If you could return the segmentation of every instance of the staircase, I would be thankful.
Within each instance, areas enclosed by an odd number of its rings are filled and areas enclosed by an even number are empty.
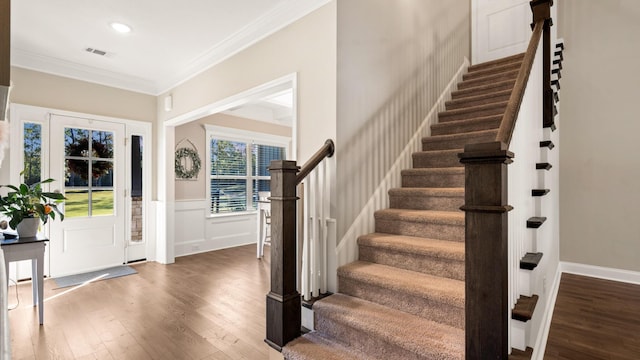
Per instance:
[[[463,359],[465,349],[465,263],[465,214],[459,210],[464,201],[464,169],[457,158],[467,143],[494,142],[523,57],[521,54],[470,67],[446,106],[447,110],[439,114],[439,123],[432,126],[431,136],[423,139],[423,151],[413,154],[413,168],[402,171],[402,188],[389,190],[390,208],[375,213],[375,232],[358,238],[359,260],[338,268],[339,293],[314,302],[315,330],[287,344],[282,351],[285,359]]]

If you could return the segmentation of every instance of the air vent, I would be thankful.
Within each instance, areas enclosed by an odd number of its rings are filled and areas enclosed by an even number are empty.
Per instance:
[[[106,55],[107,53],[105,51],[97,49],[91,48],[86,48],[85,51],[88,52],[102,56]]]

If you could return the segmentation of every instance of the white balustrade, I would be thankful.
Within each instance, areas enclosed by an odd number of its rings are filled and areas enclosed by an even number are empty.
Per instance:
[[[326,158],[307,176],[303,183],[303,190],[300,195],[300,200],[298,208],[302,213],[302,236],[299,242],[301,249],[301,259],[299,263],[300,269],[299,290],[304,300],[309,300],[327,292],[328,274],[328,247],[331,230],[336,230],[329,224],[334,220],[330,218],[330,174],[328,160]]]

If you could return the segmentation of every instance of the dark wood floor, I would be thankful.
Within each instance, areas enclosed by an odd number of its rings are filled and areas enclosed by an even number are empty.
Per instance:
[[[571,359],[581,360],[600,359],[631,359],[635,360],[640,359],[640,285],[635,285],[574,275],[565,273],[562,276],[545,353],[544,360]]]
[[[255,360],[268,359],[268,349],[263,340],[265,336],[265,296],[268,290],[269,276],[268,247],[263,261],[255,259],[255,245],[177,258],[176,263],[168,266],[152,263],[134,265],[139,274],[94,283],[67,293],[65,289],[56,289],[52,280],[45,281],[45,325],[38,326],[37,311],[31,304],[30,282],[18,285],[20,306],[9,313],[13,359],[240,359]],[[567,359],[640,359],[640,286],[567,274],[563,274],[550,330],[545,356],[546,360]],[[10,305],[15,304],[15,286],[10,287]]]
[[[50,280],[45,280],[45,325],[38,326],[37,312],[31,304],[30,283],[18,285],[20,307],[9,312],[13,359],[248,359],[253,360],[268,359],[268,347],[263,341],[265,334],[265,298],[269,284],[269,252],[265,247],[265,260],[256,260],[254,245],[177,258],[175,264],[167,266],[154,263],[133,265],[139,274],[94,283],[65,294],[65,289],[54,290],[55,284]],[[15,303],[15,286],[10,287],[10,305]]]

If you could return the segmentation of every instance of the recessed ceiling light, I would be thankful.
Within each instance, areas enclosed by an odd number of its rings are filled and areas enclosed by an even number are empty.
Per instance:
[[[123,33],[128,33],[131,31],[131,27],[125,24],[117,22],[114,22],[110,24],[112,28],[118,32]]]

